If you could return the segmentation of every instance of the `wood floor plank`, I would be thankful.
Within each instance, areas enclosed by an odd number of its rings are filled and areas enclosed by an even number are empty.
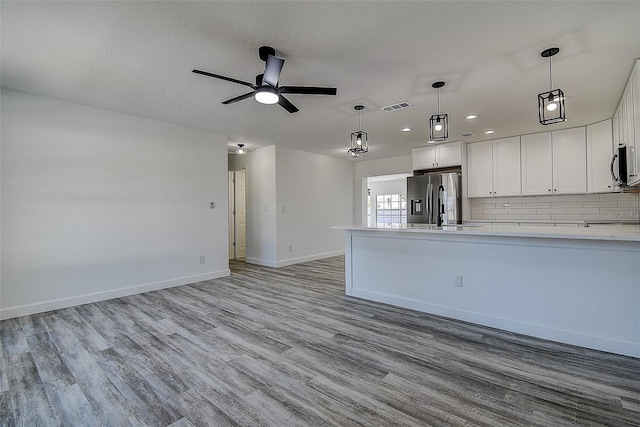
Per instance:
[[[47,388],[46,390],[53,407],[57,411],[61,426],[99,426],[103,424],[98,419],[84,393],[78,384],[74,384],[66,387]]]
[[[108,374],[100,366],[89,352],[85,350],[74,354],[62,354],[63,359],[73,374],[86,399],[102,425],[115,427],[124,426],[137,426],[144,424],[131,407],[123,396],[108,378]],[[72,408],[72,412],[80,409]],[[66,404],[72,405],[72,401]]]
[[[217,425],[270,426],[434,425],[439,426],[640,426],[640,359],[571,346],[350,297],[344,295],[344,257],[335,257],[276,269],[230,260],[231,276],[198,283],[7,320],[0,322],[0,426],[47,425],[162,426],[185,427]]]

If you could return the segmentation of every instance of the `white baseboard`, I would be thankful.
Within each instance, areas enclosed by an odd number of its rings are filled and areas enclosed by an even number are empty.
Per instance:
[[[281,267],[300,263],[305,262],[328,258],[345,254],[344,249],[339,251],[335,251],[318,254],[307,256],[277,261],[277,267]]]
[[[82,295],[46,301],[0,309],[0,320],[12,318],[59,309],[116,298],[157,290],[209,280],[230,275],[230,269],[225,269],[217,271],[211,272],[204,274],[185,277],[145,284]]]
[[[625,341],[604,336],[597,336],[518,321],[514,319],[507,319],[430,303],[423,301],[356,288],[352,288],[350,295],[354,297],[361,298],[441,316],[512,332],[557,342],[634,357],[640,358],[640,343]]]
[[[245,260],[246,263],[269,267],[273,267],[273,268],[277,267],[276,262],[271,260],[267,260],[258,258],[246,257]]]
[[[340,251],[335,251],[317,254],[301,257],[282,260],[277,261],[261,259],[258,258],[246,257],[246,263],[276,268],[306,262],[337,256],[344,255],[346,251],[342,250],[338,250]]]

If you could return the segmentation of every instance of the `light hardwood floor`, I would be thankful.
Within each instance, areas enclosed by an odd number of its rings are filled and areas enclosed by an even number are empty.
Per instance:
[[[545,341],[344,296],[344,259],[338,257],[276,269],[259,267],[233,261],[231,277],[8,320],[1,321],[0,412],[2,426],[125,426],[129,425],[174,426],[244,425],[249,426],[395,425],[488,426],[640,425],[640,360]]]

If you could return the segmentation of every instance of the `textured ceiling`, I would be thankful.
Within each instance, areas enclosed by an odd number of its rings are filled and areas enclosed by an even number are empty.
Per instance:
[[[441,110],[450,116],[450,140],[460,140],[463,131],[477,134],[468,141],[489,139],[482,131],[495,128],[494,138],[587,124],[611,117],[620,98],[634,61],[640,54],[640,1],[502,2],[458,1],[242,2],[13,2],[1,1],[1,83],[3,87],[142,116],[227,135],[231,144],[244,143],[250,149],[277,144],[345,158],[351,132],[357,129],[358,117],[352,106],[363,103],[362,126],[369,134],[369,159],[409,154],[412,147],[426,145],[428,117],[436,112],[437,93],[430,85],[438,79],[447,82],[441,93]],[[288,97],[301,111],[291,115],[277,105],[267,106],[248,99],[232,105],[221,105],[221,101],[247,92],[243,86],[190,73],[193,67],[251,82],[265,67],[256,54],[260,45],[271,45],[286,61],[281,76],[281,85],[337,86],[337,97],[294,95]],[[539,53],[550,46],[559,46],[560,52],[553,60],[553,80],[567,95],[567,123],[544,127],[537,122],[537,93],[548,90],[548,63]],[[379,107],[407,100],[413,107],[390,113],[382,112]],[[463,119],[470,112],[480,115],[474,122]],[[415,129],[407,134],[400,131],[405,125]]]

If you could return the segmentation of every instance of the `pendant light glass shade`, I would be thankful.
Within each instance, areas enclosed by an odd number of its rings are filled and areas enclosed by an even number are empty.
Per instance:
[[[544,50],[541,54],[542,57],[549,57],[549,91],[538,94],[538,104],[539,120],[542,125],[547,125],[566,121],[565,100],[565,95],[561,89],[553,89],[552,81],[551,58],[559,52],[559,48],[555,47]]]
[[[446,84],[441,81],[432,84],[432,87],[438,89],[438,110],[437,114],[430,117],[429,124],[429,141],[445,141],[448,137],[448,114],[440,114],[440,88]]]
[[[359,124],[358,129],[360,130],[351,133],[351,139],[350,148],[347,152],[348,157],[353,158],[364,157],[368,149],[368,137],[367,132],[361,130],[361,112],[365,107],[361,105],[357,105],[353,108],[358,111],[359,115]]]
[[[246,154],[246,149],[244,149],[244,144],[238,144],[237,143],[238,147],[235,154],[242,155]]]

